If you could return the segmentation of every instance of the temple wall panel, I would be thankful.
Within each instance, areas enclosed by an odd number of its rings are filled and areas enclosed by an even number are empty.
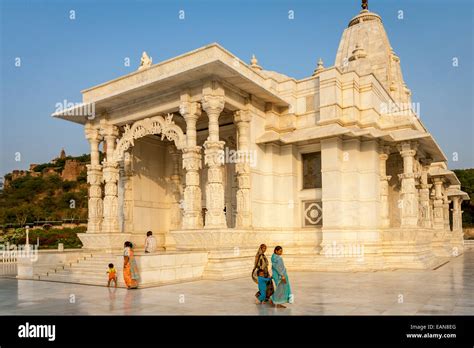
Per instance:
[[[378,183],[380,182],[378,145],[376,141],[361,141],[357,139],[351,139],[343,140],[339,138],[321,140],[322,164],[322,170],[323,230],[331,231],[324,235],[326,240],[335,240],[339,238],[359,239],[361,240],[377,238],[377,234],[369,234],[380,226],[380,191]],[[368,231],[368,234],[360,235],[354,234],[358,230]],[[339,231],[334,234],[334,230]]]
[[[380,196],[380,171],[378,147],[378,142],[374,140],[372,141],[365,141],[361,142],[359,156],[358,165],[359,185],[360,189],[359,194],[359,202],[360,206],[359,213],[361,227],[374,228],[379,227],[381,222],[380,209],[381,205]]]
[[[321,141],[321,159],[322,181],[323,221],[323,228],[335,228],[341,225],[341,218],[344,214],[344,207],[342,203],[342,193],[343,191],[341,183],[343,182],[342,170],[341,172],[343,157],[343,146],[342,139],[338,138],[330,138]]]
[[[164,233],[169,230],[170,218],[170,204],[167,198],[167,187],[168,183],[165,179],[166,171],[166,147],[157,139],[141,138],[136,140],[132,152],[132,168],[133,172],[132,181],[134,189],[133,204],[133,229],[132,233],[145,235],[146,231],[151,230],[156,234]]]
[[[250,143],[250,151],[256,154],[255,166],[251,168],[251,185],[252,211],[253,227],[268,228],[294,227],[298,223],[298,214],[295,194],[296,178],[294,170],[298,163],[295,157],[295,151],[294,146],[290,145],[280,147],[279,145],[271,144],[260,146],[255,144],[255,140],[264,130],[265,120],[259,117],[253,117],[251,122]]]

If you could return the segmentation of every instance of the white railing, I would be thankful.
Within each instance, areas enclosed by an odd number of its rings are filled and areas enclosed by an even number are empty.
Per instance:
[[[15,263],[0,263],[0,277],[3,276],[16,276],[17,274],[17,264]]]
[[[0,262],[4,264],[16,264],[17,262],[17,250],[5,250],[0,252]]]

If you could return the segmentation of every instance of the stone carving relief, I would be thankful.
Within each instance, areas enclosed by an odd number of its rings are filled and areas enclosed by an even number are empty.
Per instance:
[[[125,125],[124,127],[124,131],[116,146],[114,153],[114,161],[117,162],[123,160],[124,154],[130,147],[134,145],[134,140],[149,135],[161,134],[161,140],[166,139],[175,143],[177,149],[183,149],[186,145],[186,138],[180,127],[174,123],[172,119],[173,115],[168,113],[165,117],[161,116],[156,116],[137,121],[131,125],[133,126]]]
[[[144,51],[142,54],[140,62],[140,66],[139,66],[138,70],[140,70],[148,68],[152,66],[152,57],[149,57],[147,53]]]
[[[304,202],[304,227],[309,227],[322,226],[322,202],[318,201],[306,201],[308,202]]]

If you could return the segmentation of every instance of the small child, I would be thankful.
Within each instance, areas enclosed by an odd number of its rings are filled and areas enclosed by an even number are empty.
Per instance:
[[[270,277],[268,278],[264,277],[264,271],[259,269],[258,274],[258,285],[259,293],[260,293],[258,298],[256,301],[257,304],[265,304],[266,295],[267,283],[273,279]]]
[[[152,253],[156,250],[157,242],[155,238],[152,234],[152,231],[148,231],[146,235],[147,235],[145,242],[145,253]]]
[[[110,287],[111,282],[113,281],[115,285],[116,288],[117,286],[117,278],[116,271],[113,264],[111,262],[108,266],[108,269],[106,273],[108,274],[108,282],[107,286]]]

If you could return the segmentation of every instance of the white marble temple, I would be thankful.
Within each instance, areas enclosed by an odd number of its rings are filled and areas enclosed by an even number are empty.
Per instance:
[[[86,252],[102,253],[119,251],[125,240],[131,240],[138,248],[142,247],[146,231],[153,230],[161,251],[200,251],[208,253],[208,262],[204,266],[203,278],[230,279],[248,274],[252,258],[260,243],[283,246],[289,256],[288,266],[295,270],[344,270],[429,269],[463,252],[460,202],[468,198],[455,174],[447,168],[447,158],[415,112],[409,89],[404,81],[399,58],[391,46],[380,16],[365,9],[350,20],[342,35],[334,65],[325,66],[321,59],[312,75],[300,80],[263,68],[254,55],[249,65],[216,43],[155,64],[145,55],[137,71],[82,91],[84,104],[94,104],[95,115],[70,116],[71,110],[53,115],[83,125],[93,154],[88,171],[90,190],[88,231],[80,236]],[[107,144],[106,160],[99,164],[98,149],[101,141]],[[163,279],[181,278],[160,269]]]

